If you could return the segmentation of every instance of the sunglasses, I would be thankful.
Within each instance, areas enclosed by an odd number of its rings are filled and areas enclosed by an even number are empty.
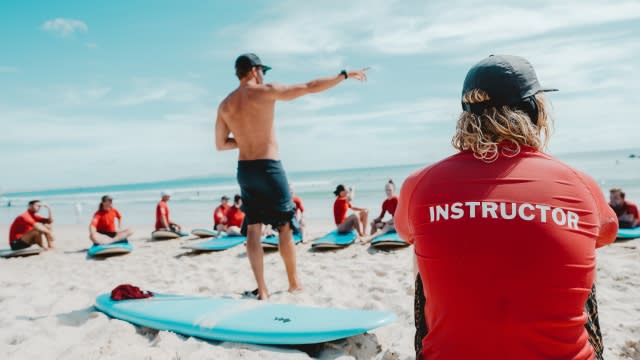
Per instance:
[[[257,66],[255,67],[261,70],[262,70],[264,76],[265,75],[266,75],[269,70],[270,70],[269,68],[265,68],[262,66]]]

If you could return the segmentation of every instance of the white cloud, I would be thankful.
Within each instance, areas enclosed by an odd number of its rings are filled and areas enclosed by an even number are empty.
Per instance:
[[[43,23],[41,27],[43,30],[57,33],[64,37],[68,36],[76,32],[88,32],[88,26],[83,21],[75,19],[56,18],[56,19],[49,20]]]

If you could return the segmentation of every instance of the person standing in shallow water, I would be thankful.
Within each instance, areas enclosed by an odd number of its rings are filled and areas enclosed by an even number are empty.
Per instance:
[[[601,359],[602,351],[593,283],[595,275],[595,249],[614,242],[617,231],[617,220],[594,179],[543,153],[551,124],[541,92],[553,90],[542,88],[530,63],[525,58],[504,55],[485,58],[469,70],[465,79],[461,98],[463,111],[460,116],[452,143],[459,153],[418,171],[407,178],[402,187],[394,220],[399,236],[413,244],[419,272],[416,284],[416,351],[418,359]],[[435,209],[451,210],[439,214]]]
[[[264,278],[263,259],[263,251],[260,241],[263,225],[268,224],[279,231],[279,250],[284,262],[288,277],[290,292],[300,291],[302,287],[297,277],[295,246],[292,240],[292,220],[295,214],[285,171],[279,159],[278,146],[275,135],[274,116],[275,102],[283,100],[292,100],[305,95],[325,91],[349,78],[362,81],[366,79],[365,70],[343,71],[336,75],[296,85],[264,84],[264,74],[272,68],[263,64],[257,55],[249,53],[238,56],[235,63],[236,75],[240,82],[239,87],[232,92],[219,104],[215,129],[215,143],[218,151],[238,149],[239,153],[237,176],[243,202],[242,210],[247,214],[242,228],[247,235],[247,253],[258,288],[253,292],[260,299],[266,299],[269,294]]]

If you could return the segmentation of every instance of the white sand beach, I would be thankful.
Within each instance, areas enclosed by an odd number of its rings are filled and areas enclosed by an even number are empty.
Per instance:
[[[355,244],[346,249],[326,252],[311,252],[309,243],[298,245],[297,250],[300,276],[305,289],[303,293],[289,294],[283,265],[277,252],[267,253],[265,259],[266,278],[272,295],[269,301],[276,303],[292,303],[328,307],[386,310],[398,314],[397,322],[367,334],[312,347],[290,348],[204,341],[167,332],[141,328],[119,320],[112,319],[94,309],[94,298],[122,283],[130,283],[151,291],[202,296],[230,296],[240,298],[240,293],[255,288],[244,245],[226,251],[194,255],[180,246],[189,240],[149,241],[151,226],[133,226],[137,233],[131,238],[134,250],[131,254],[99,260],[86,259],[88,245],[86,225],[61,225],[56,227],[57,249],[32,257],[0,260],[0,359],[239,359],[306,359],[312,357],[327,359],[413,359],[414,353],[412,247],[386,252]],[[640,359],[640,239],[614,244],[598,251],[598,276],[597,291],[607,359]],[[316,238],[331,229],[331,225],[318,223],[307,226],[308,238]],[[8,232],[7,225],[2,225],[0,235]]]

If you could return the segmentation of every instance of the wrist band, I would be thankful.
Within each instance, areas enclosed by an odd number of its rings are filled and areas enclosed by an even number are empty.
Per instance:
[[[344,79],[347,79],[348,78],[348,74],[346,70],[342,70],[339,74],[344,76]]]

